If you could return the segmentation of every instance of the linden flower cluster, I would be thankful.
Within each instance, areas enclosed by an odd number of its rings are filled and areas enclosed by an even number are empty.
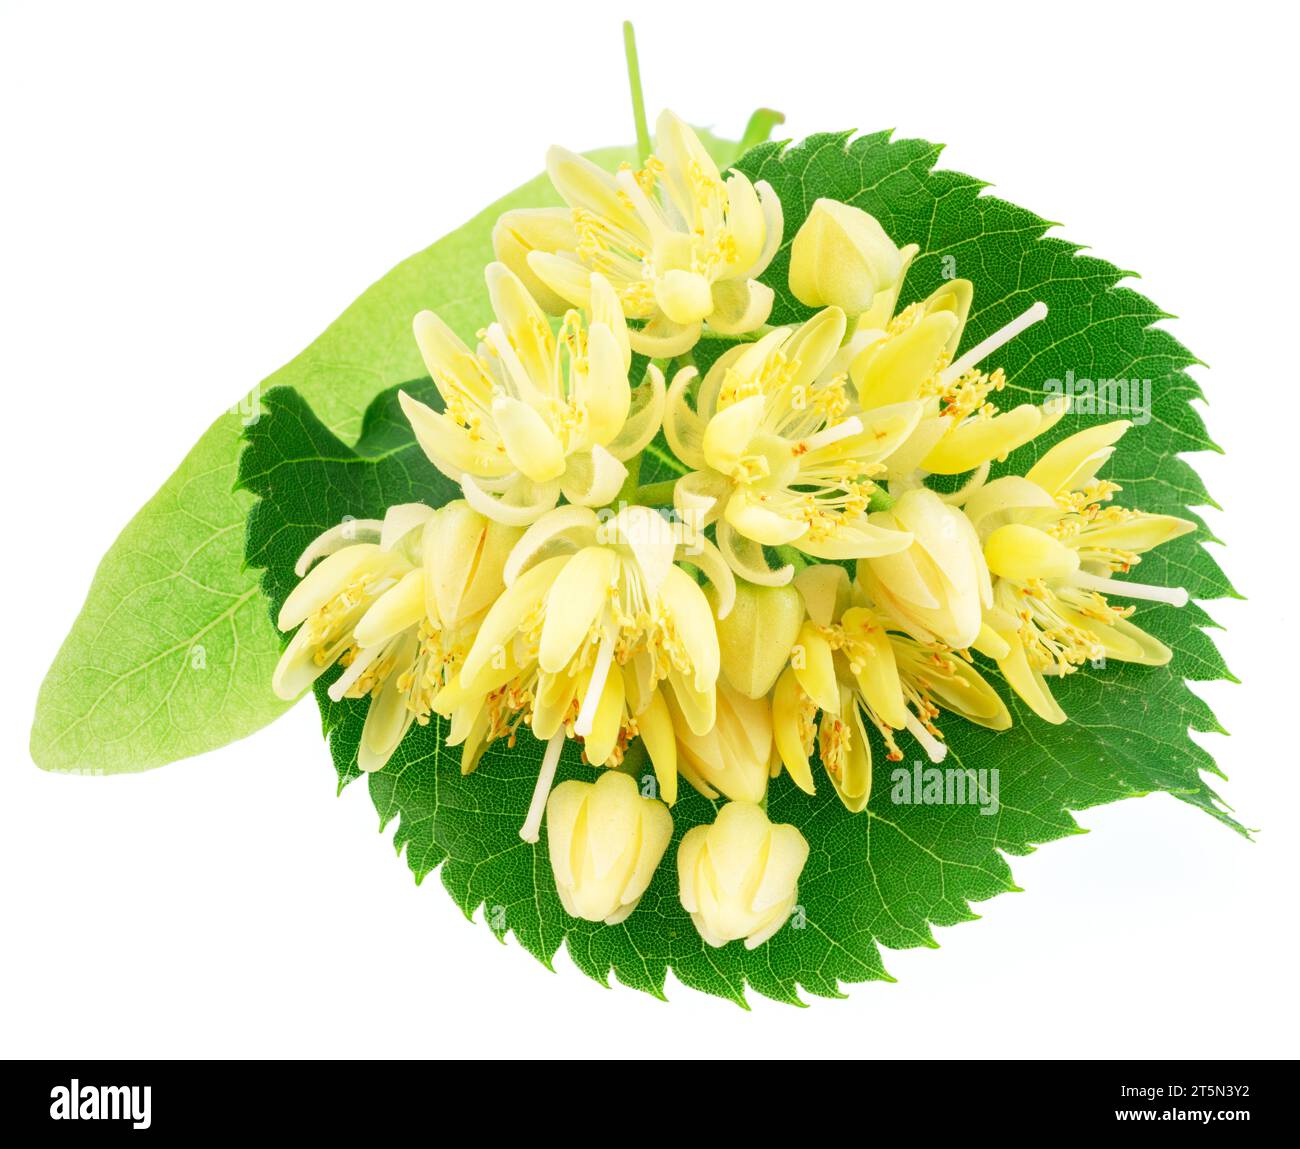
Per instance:
[[[304,552],[278,625],[294,632],[274,677],[277,692],[292,699],[336,665],[329,698],[369,699],[358,765],[384,770],[410,727],[436,718],[468,774],[489,746],[532,736],[546,745],[522,838],[538,842],[543,822],[558,895],[571,916],[614,924],[634,911],[670,845],[681,781],[722,805],[716,820],[681,836],[675,857],[680,900],[706,943],[759,945],[782,927],[793,909],[810,847],[796,827],[768,820],[767,786],[784,770],[804,793],[829,785],[850,812],[863,812],[872,794],[873,759],[944,758],[943,720],[1006,730],[1013,717],[972,656],[980,653],[1041,720],[1066,721],[1050,685],[1098,656],[1158,666],[1171,652],[1130,620],[1132,599],[1185,603],[1186,593],[1122,579],[1148,550],[1193,528],[1188,521],[1113,506],[1118,485],[1096,477],[1128,424],[1093,425],[1048,449],[1026,474],[989,478],[992,465],[1056,424],[1063,406],[994,405],[1007,380],[989,358],[1047,313],[1037,303],[958,357],[974,291],[967,280],[948,280],[923,300],[898,306],[916,245],[899,248],[874,217],[851,205],[819,199],[791,240],[788,290],[815,313],[801,325],[768,327],[774,289],[759,280],[784,239],[782,206],[770,186],[718,168],[689,126],[665,112],[650,159],[612,174],[558,147],[546,165],[565,208],[508,212],[498,221],[486,283],[495,318],[470,347],[432,312],[415,316],[414,335],[442,403],[431,407],[404,393],[401,404],[430,463],[459,486],[462,497],[437,509],[413,503],[327,531]],[[565,742],[577,742],[590,776],[553,784]],[[640,486],[641,459],[673,456],[679,479]],[[966,476],[940,495],[929,476]]]

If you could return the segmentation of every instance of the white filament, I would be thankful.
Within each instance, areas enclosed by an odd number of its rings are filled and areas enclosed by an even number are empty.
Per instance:
[[[614,642],[610,633],[606,631],[601,638],[588,686],[584,699],[575,723],[575,734],[585,738],[591,734],[597,709],[612,663]]]
[[[950,384],[1021,333],[1048,315],[1047,305],[1039,300],[1020,315],[972,348],[942,372],[940,382],[944,385]]]
[[[1115,594],[1123,597],[1158,602],[1180,607],[1186,605],[1190,596],[1184,587],[1164,587],[1113,579],[1094,575],[1084,572],[1076,572],[1071,579],[1074,585],[1099,592]]]
[[[388,644],[377,644],[370,647],[359,650],[344,672],[328,689],[328,696],[335,702],[340,702],[346,693],[365,671],[378,657]]]
[[[535,843],[539,840],[541,823],[565,739],[565,732],[562,727],[551,739],[547,746],[525,822],[519,831],[521,839],[529,843]]]
[[[831,427],[826,428],[804,439],[802,444],[809,452],[829,445],[862,432],[863,426],[860,417],[852,416]]]
[[[906,727],[922,746],[930,760],[935,763],[942,762],[947,755],[948,747],[933,737],[909,709],[906,714]]]

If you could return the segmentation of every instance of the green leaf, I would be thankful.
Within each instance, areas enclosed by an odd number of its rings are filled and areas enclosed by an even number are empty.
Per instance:
[[[464,338],[470,339],[491,317],[483,286],[483,268],[492,257],[491,230],[501,212],[515,208],[558,205],[560,201],[543,174],[500,199],[455,231],[398,265],[359,297],[317,340],[213,423],[165,483],[124,529],[99,564],[85,603],[40,687],[30,742],[32,758],[44,770],[109,774],[143,770],[213,749],[257,731],[288,708],[269,691],[269,676],[278,656],[278,638],[269,624],[255,575],[243,566],[243,529],[250,500],[233,489],[243,430],[261,411],[261,395],[274,386],[291,385],[307,398],[332,432],[349,441],[357,436],[366,407],[379,392],[424,371],[410,329],[411,318],[422,308],[432,308]],[[724,167],[735,160],[738,144],[701,131],[705,146]],[[587,155],[608,169],[637,159],[632,148],[605,148]]]
[[[328,428],[344,440],[356,438],[367,406],[379,392],[424,371],[409,326],[416,311],[431,307],[467,339],[491,317],[482,282],[483,266],[492,258],[490,234],[498,215],[506,209],[559,204],[547,179],[539,175],[427,249],[401,263],[361,295],[314,343],[213,423],[165,483],[126,527],[102,560],[87,599],[41,686],[31,737],[31,757],[46,770],[108,773],[144,770],[223,745],[260,729],[287,708],[268,688],[279,647],[255,575],[243,566],[243,532],[251,500],[233,489],[243,430],[261,409],[261,396],[271,387],[290,384],[305,396]],[[634,156],[626,149],[606,149],[591,156],[609,167]]]
[[[888,978],[880,947],[936,946],[932,927],[974,919],[971,904],[1017,888],[1005,857],[1080,832],[1071,811],[1162,790],[1240,830],[1202,778],[1216,766],[1187,732],[1220,730],[1213,716],[1183,681],[1231,677],[1203,628],[1213,624],[1200,608],[1148,607],[1139,620],[1177,651],[1171,667],[1085,667],[1058,688],[1072,721],[1061,728],[1042,723],[1005,690],[1016,725],[997,734],[944,715],[950,765],[1000,768],[999,809],[988,816],[976,805],[895,804],[885,762],[866,813],[848,814],[824,781],[811,799],[780,777],[770,789],[769,815],[800,827],[813,849],[800,884],[800,909],[786,928],[752,952],[735,943],[716,950],[703,944],[676,899],[675,844],[686,830],[715,816],[715,805],[685,786],[673,813],[676,839],[640,907],[614,928],[571,919],[558,904],[543,842],[531,847],[518,838],[541,758],[541,746],[525,734],[514,749],[491,748],[474,774],[464,778],[437,722],[411,732],[386,769],[367,778],[382,826],[397,821],[395,841],[418,881],[439,866],[443,883],[468,916],[482,907],[486,923],[499,937],[509,933],[548,965],[562,942],[584,972],[662,996],[668,969],[689,986],[744,1004],[747,986],[777,1000],[799,1002],[800,992],[837,997],[844,983]],[[1068,369],[1097,378],[1151,377],[1155,418],[1129,433],[1109,471],[1137,504],[1178,513],[1209,499],[1192,469],[1174,453],[1213,446],[1188,402],[1200,392],[1183,371],[1196,359],[1153,323],[1160,309],[1119,283],[1122,272],[1061,240],[1044,238],[1046,220],[982,193],[979,180],[933,169],[939,148],[922,141],[816,136],[795,149],[761,146],[741,161],[748,174],[769,180],[783,200],[790,238],[815,197],[827,195],[857,203],[876,214],[898,241],[917,241],[925,252],[909,277],[907,299],[920,297],[938,283],[948,254],[976,285],[976,309],[965,339],[970,345],[1039,297],[1051,307],[1050,317],[999,356],[1015,387],[1029,394]],[[346,515],[374,516],[399,499],[444,499],[445,486],[395,418],[391,394],[378,398],[356,449],[348,449],[298,394],[279,390],[265,397],[269,417],[250,428],[240,482],[261,499],[249,521],[248,563],[263,568],[267,596],[276,607],[293,582],[292,563],[305,542]],[[1178,581],[1201,599],[1234,593],[1200,542],[1188,537],[1155,552],[1143,562],[1155,581]],[[322,682],[318,698],[340,786],[357,777],[356,750],[365,702],[329,703]],[[767,277],[779,294],[775,322],[799,320],[806,312],[783,290],[788,244]],[[570,745],[559,777],[590,777]],[[1076,415],[1063,433],[1085,425]]]

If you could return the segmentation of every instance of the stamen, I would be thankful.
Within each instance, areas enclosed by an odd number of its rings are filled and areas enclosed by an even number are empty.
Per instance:
[[[920,743],[932,762],[937,763],[944,761],[949,747],[932,736],[909,709],[906,713],[905,725],[907,729]]]
[[[1070,580],[1074,585],[1099,592],[1115,594],[1124,597],[1163,603],[1179,607],[1187,605],[1190,597],[1186,589],[1181,587],[1166,587],[1107,578],[1080,571],[1075,573]]]
[[[565,732],[562,728],[549,740],[525,822],[519,831],[521,839],[529,843],[535,843],[539,840],[541,823],[566,736]]]
[[[954,363],[944,370],[940,378],[941,384],[946,386],[960,377],[983,360],[1027,329],[1047,316],[1048,312],[1047,304],[1037,301],[1019,316],[969,350]]]

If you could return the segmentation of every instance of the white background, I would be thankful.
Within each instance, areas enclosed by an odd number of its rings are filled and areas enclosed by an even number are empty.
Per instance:
[[[1295,693],[1296,482],[1283,469],[1296,456],[1294,26],[1284,5],[992,4],[644,4],[638,22],[648,102],[735,135],[758,103],[786,110],[788,134],[854,126],[950,141],[943,163],[994,181],[997,193],[1066,223],[1060,233],[1143,275],[1141,288],[1178,317],[1169,327],[1204,359],[1211,431],[1228,453],[1195,460],[1225,512],[1207,511],[1245,601],[1211,603],[1228,661],[1246,684],[1199,687],[1234,736],[1206,739],[1232,779],[1223,794],[1259,835],[1254,845],[1165,795],[1082,813],[1089,834],[1011,861],[1024,892],[979,905],[984,921],[937,932],[943,948],[885,954],[898,984],[869,983],[803,1011],[756,998],[752,1014],[669,982],[669,1005],[624,988],[600,989],[559,956],[558,975],[464,919],[433,878],[418,890],[382,838],[363,786],[338,798],[310,702],[247,742],[143,775],[100,779],[45,775],[31,764],[25,743],[38,684],[76,612],[100,555],[216,414],[308,343],[367,283],[538,170],[548,142],[584,148],[631,138],[617,15],[604,5],[258,5],[16,4],[6,0],[0,37],[3,459],[8,525],[4,547],[3,750],[0,772],[0,1054],[11,1056],[563,1056],[1179,1057],[1296,1055],[1297,812]]]

